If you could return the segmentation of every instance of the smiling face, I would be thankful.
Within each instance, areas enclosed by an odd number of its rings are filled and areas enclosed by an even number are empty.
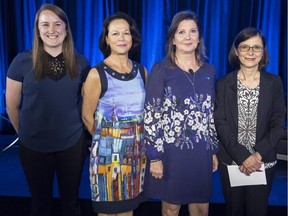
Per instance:
[[[52,49],[54,54],[56,49],[57,50],[62,53],[62,48],[63,42],[66,36],[66,25],[56,14],[49,10],[45,10],[43,11],[42,11],[39,17],[38,24],[38,28],[40,36],[41,40],[42,38],[44,50],[46,50],[49,54]]]
[[[128,54],[128,53],[132,46],[132,36],[130,30],[130,28],[128,22],[123,19],[116,19],[112,21],[111,22],[108,28],[108,34],[106,37],[106,43],[109,44],[111,50],[111,54],[124,55]]]
[[[174,36],[173,43],[176,47],[176,52],[187,53],[193,53],[197,47],[199,42],[199,33],[197,25],[194,20],[184,20],[179,23],[179,24]]]
[[[255,67],[258,68],[258,65],[261,60],[263,56],[263,43],[260,37],[258,36],[254,36],[240,43],[238,47],[235,51],[237,56],[238,56],[240,63],[240,67],[253,68]],[[245,48],[245,50],[248,49],[249,46],[249,50],[245,51],[242,50]]]

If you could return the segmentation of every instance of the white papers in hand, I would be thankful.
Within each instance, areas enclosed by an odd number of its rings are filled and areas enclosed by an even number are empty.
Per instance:
[[[263,163],[259,171],[257,171],[250,174],[250,176],[246,176],[244,173],[240,172],[239,167],[238,165],[229,165],[227,166],[230,182],[231,187],[241,186],[258,185],[265,185],[267,184],[266,179],[266,177],[264,165]]]

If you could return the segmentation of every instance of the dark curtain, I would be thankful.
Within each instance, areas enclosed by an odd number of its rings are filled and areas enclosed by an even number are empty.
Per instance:
[[[61,7],[68,15],[75,43],[76,49],[90,60],[92,66],[104,59],[98,47],[98,43],[103,21],[105,17],[119,11],[126,12],[134,18],[142,35],[142,43],[139,51],[133,54],[132,58],[142,63],[149,71],[155,62],[160,61],[165,55],[166,34],[170,24],[171,20],[176,12],[183,10],[192,10],[197,13],[202,22],[202,26],[209,62],[215,65],[217,72],[217,78],[222,76],[231,71],[227,58],[233,40],[239,31],[246,27],[253,26],[261,29],[266,37],[269,50],[270,60],[267,69],[270,73],[279,74],[282,78],[285,90],[287,93],[287,0],[281,0],[170,0],[60,0],[0,0],[0,79],[0,113],[5,113],[5,102],[4,98],[6,73],[9,65],[18,52],[31,48],[33,36],[33,28],[35,15],[37,11],[43,3],[53,3]]]

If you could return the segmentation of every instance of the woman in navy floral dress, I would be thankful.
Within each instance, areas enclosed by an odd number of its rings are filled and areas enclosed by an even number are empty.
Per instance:
[[[204,49],[204,43],[198,19],[193,12],[185,11],[174,15],[168,34],[168,52],[166,58],[153,66],[147,85],[145,108],[145,132],[146,154],[148,160],[144,184],[144,192],[146,196],[162,200],[162,215],[178,215],[181,205],[188,204],[190,215],[208,215],[209,203],[211,193],[212,177],[212,171],[217,170],[218,162],[216,156],[218,145],[213,115],[214,103],[214,83],[215,69],[213,65],[203,62],[201,57],[205,56]]]

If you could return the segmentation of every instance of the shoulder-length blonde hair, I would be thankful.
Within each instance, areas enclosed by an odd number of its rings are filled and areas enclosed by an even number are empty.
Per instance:
[[[65,64],[65,68],[68,73],[72,79],[77,77],[75,53],[74,52],[74,46],[72,34],[67,16],[63,10],[59,7],[55,5],[51,4],[43,4],[38,11],[35,18],[34,27],[34,37],[32,51],[32,56],[33,68],[35,76],[37,80],[44,78],[46,74],[45,70],[48,64],[48,59],[45,53],[42,38],[41,40],[38,25],[39,21],[39,17],[42,11],[49,10],[56,14],[66,25],[66,36],[63,42],[63,53]]]

